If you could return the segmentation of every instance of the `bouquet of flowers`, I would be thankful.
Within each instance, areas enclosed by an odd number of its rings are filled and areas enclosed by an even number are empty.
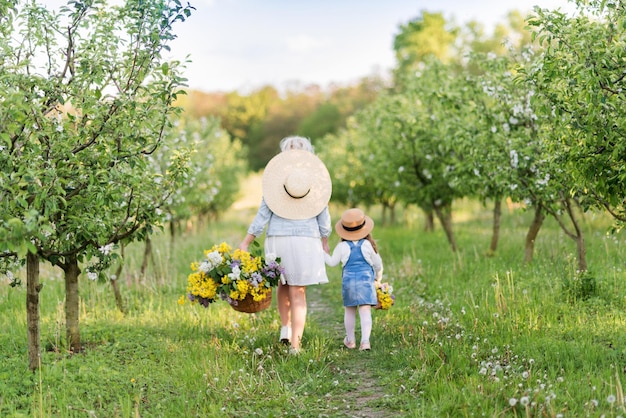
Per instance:
[[[388,310],[395,302],[395,296],[393,293],[393,287],[387,283],[381,283],[377,281],[375,283],[378,302],[376,309]]]
[[[234,307],[245,299],[255,302],[265,301],[271,297],[272,288],[278,285],[283,269],[278,258],[269,254],[265,257],[237,249],[233,250],[227,243],[223,242],[204,251],[204,260],[192,262],[191,267],[192,273],[187,276],[187,299],[183,296],[179,299],[179,303],[183,304],[188,300],[192,303],[198,303],[205,307],[218,299],[224,300]]]

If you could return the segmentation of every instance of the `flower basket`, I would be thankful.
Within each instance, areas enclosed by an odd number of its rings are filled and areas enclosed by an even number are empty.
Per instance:
[[[239,312],[248,313],[254,313],[259,312],[266,309],[271,305],[272,297],[271,288],[265,297],[265,298],[259,301],[255,301],[253,296],[249,294],[242,300],[230,300],[229,303],[231,307],[235,310]]]
[[[395,302],[395,295],[393,295],[393,287],[387,283],[376,282],[377,304],[375,308],[381,310],[388,310]]]
[[[271,304],[272,288],[278,285],[280,278],[284,271],[280,263],[280,259],[268,253],[265,257],[237,249],[233,250],[228,244],[222,243],[204,251],[204,259],[199,262],[192,262],[191,266],[192,272],[187,279],[187,295],[180,298],[179,303],[184,304],[188,301],[192,304],[198,303],[206,308],[217,300],[224,300],[234,309],[241,312],[252,313],[265,309]],[[256,253],[260,253],[260,247],[257,243],[253,242]]]

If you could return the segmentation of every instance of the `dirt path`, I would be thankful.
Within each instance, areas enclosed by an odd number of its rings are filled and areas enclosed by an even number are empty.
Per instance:
[[[369,365],[374,361],[371,352],[359,352],[355,350],[348,355],[339,357],[335,366],[340,378],[346,382],[347,386],[354,387],[354,390],[343,393],[339,401],[351,407],[345,416],[356,418],[381,418],[390,416],[388,411],[373,408],[369,406],[385,394],[379,390],[378,382],[372,374]],[[319,286],[311,286],[307,291],[308,314],[309,320],[318,323],[322,329],[327,329],[329,334],[337,336],[337,345],[341,344],[340,336],[345,334],[343,322],[336,320],[336,316],[327,315],[337,308],[331,306],[323,296]]]

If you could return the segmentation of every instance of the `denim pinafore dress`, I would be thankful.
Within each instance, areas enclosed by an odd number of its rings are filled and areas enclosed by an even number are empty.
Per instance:
[[[347,262],[343,267],[342,278],[342,294],[344,306],[377,305],[377,299],[374,281],[375,274],[373,268],[365,259],[362,253],[361,249],[364,239],[360,239],[356,244],[351,241],[346,241],[350,248],[350,255]]]

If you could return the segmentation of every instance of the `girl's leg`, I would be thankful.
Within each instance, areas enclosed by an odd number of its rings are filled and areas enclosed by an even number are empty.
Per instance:
[[[306,286],[289,286],[289,295],[291,319],[291,347],[299,350],[305,325],[307,311],[306,296]]]
[[[369,349],[369,341],[371,333],[372,327],[371,305],[360,305],[359,308],[359,313],[361,329],[361,349]]]
[[[343,343],[350,348],[354,348],[355,344],[355,333],[356,313],[357,307],[353,306],[344,307],[344,324],[346,332],[346,339]]]
[[[279,313],[281,325],[281,329],[280,340],[285,343],[288,343],[291,339],[291,325],[290,310],[289,285],[279,282],[277,290],[277,305]]]

